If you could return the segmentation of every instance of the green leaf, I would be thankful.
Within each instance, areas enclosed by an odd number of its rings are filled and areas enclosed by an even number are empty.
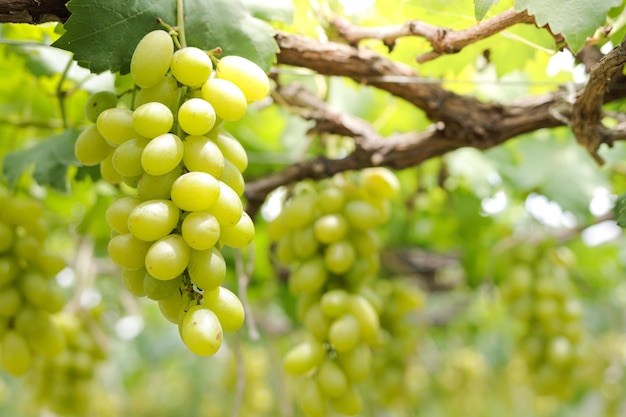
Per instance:
[[[489,11],[499,0],[474,0],[474,4],[475,16],[477,21],[481,21]]]
[[[615,203],[614,210],[613,208],[614,213],[617,223],[617,225],[623,228],[626,228],[626,193],[622,193],[624,194],[619,195]]]
[[[67,190],[67,171],[69,167],[77,163],[74,154],[74,144],[80,132],[74,129],[70,129],[58,135],[54,136],[30,148],[8,153],[5,157],[3,163],[3,173],[7,178],[10,185],[14,185],[18,180],[23,172],[30,169],[34,165],[32,176],[40,185],[47,185],[62,190]]]
[[[288,24],[291,24],[293,20],[294,7],[291,0],[274,0],[270,2],[262,0],[242,0],[243,4],[250,12],[253,16],[266,21],[281,21]]]
[[[587,0],[550,1],[542,0],[516,0],[514,8],[518,11],[527,10],[529,14],[534,16],[538,26],[549,25],[552,32],[556,34],[562,33],[573,52],[578,52],[584,45],[587,37],[592,36],[596,29],[604,24],[609,10],[620,5],[622,0],[591,1]]]
[[[123,2],[104,0],[72,0],[66,5],[72,14],[64,26],[66,31],[52,46],[73,52],[75,60],[96,74],[108,70],[124,74],[129,72],[130,62],[135,46],[147,32],[161,28],[157,23],[157,17],[172,25],[176,24],[176,2],[172,0],[139,0],[131,2]],[[274,61],[277,49],[273,36],[273,29],[269,24],[253,16],[244,6],[241,0],[186,0],[185,5],[185,31],[188,45],[208,50],[220,46],[226,55],[234,54],[246,57],[268,70]]]

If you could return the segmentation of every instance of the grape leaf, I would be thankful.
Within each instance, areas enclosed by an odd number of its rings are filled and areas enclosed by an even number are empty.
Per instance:
[[[617,225],[623,228],[626,228],[626,192],[617,197],[613,211],[616,219]]]
[[[527,10],[529,14],[534,16],[538,26],[549,24],[551,31],[556,34],[561,33],[565,38],[569,46],[574,52],[578,52],[584,45],[587,37],[592,36],[596,29],[604,24],[609,10],[620,5],[623,0],[608,0],[600,1],[578,0],[558,1],[532,0],[515,0],[515,7],[517,11]]]
[[[107,70],[118,71],[122,74],[128,73],[133,50],[141,38],[150,31],[161,28],[157,21],[157,17],[170,24],[176,24],[176,2],[172,0],[140,0],[129,2],[102,0],[72,0],[66,5],[72,14],[65,24],[65,32],[52,46],[73,52],[75,60],[96,74]],[[185,31],[188,45],[208,50],[220,46],[226,55],[235,54],[243,56],[255,62],[267,71],[274,61],[277,49],[273,36],[273,28],[267,23],[254,17],[243,5],[241,0],[185,0]]]
[[[489,11],[499,0],[474,0],[474,4],[475,16],[477,21],[481,21]]]
[[[244,5],[250,12],[253,16],[266,21],[281,21],[288,24],[292,24],[294,8],[291,0],[273,0],[271,3],[263,0],[242,0]]]
[[[17,182],[23,172],[30,169],[34,164],[33,177],[39,185],[49,185],[55,188],[66,191],[67,187],[66,175],[69,167],[77,164],[74,154],[74,144],[80,132],[74,129],[69,129],[62,133],[54,136],[30,148],[11,152],[6,155],[3,162],[3,173],[11,186]]]

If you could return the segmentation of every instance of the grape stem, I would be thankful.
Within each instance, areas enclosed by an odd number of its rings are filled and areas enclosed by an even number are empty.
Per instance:
[[[184,27],[184,0],[177,0],[177,22],[178,36],[180,43],[181,48],[187,47]]]

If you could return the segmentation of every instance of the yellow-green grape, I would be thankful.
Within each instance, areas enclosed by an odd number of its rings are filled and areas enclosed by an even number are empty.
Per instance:
[[[321,341],[328,340],[330,327],[330,324],[328,320],[324,315],[320,307],[319,302],[315,302],[309,306],[304,314],[304,318],[303,323],[308,332]],[[358,327],[356,329],[358,332]]]
[[[11,249],[15,241],[16,237],[14,229],[6,223],[0,221],[0,253],[5,253]]]
[[[296,401],[303,413],[307,417],[324,417],[327,413],[327,399],[321,390],[316,380],[311,378],[307,378],[299,382],[296,393],[295,392]]]
[[[145,256],[145,267],[149,274],[158,279],[165,280],[173,279],[182,274],[190,261],[190,248],[184,241],[181,235],[177,234],[170,234],[158,240],[151,245]]]
[[[253,241],[255,233],[254,225],[248,214],[244,211],[239,221],[235,225],[227,227],[221,229],[220,242],[225,245],[235,248],[242,248],[247,246]]]
[[[351,383],[357,383],[365,381],[371,375],[372,352],[369,346],[364,343],[359,343],[351,350],[344,352],[338,353],[337,357],[340,365],[346,376]]]
[[[184,310],[189,300],[180,288],[175,291],[168,297],[164,299],[158,301],[159,309],[163,316],[169,321],[174,324],[179,324],[182,314],[184,314]]]
[[[352,316],[356,318],[359,324],[359,333],[361,338],[368,343],[374,344],[378,341],[380,325],[378,314],[372,305],[363,297],[357,294],[349,295],[348,304],[348,310]]]
[[[14,330],[7,330],[1,340],[0,347],[0,357],[3,368],[12,375],[17,376],[21,376],[25,374],[30,370],[32,361],[32,354],[25,338],[21,334]]]
[[[295,230],[292,234],[293,252],[296,257],[300,259],[307,259],[317,254],[320,246],[318,241],[315,237],[314,229],[310,226],[303,229]]]
[[[222,173],[218,179],[225,183],[231,188],[240,196],[244,194],[245,188],[245,182],[243,177],[240,171],[236,167],[236,166],[227,159],[225,159]]]
[[[218,241],[220,234],[220,226],[216,217],[208,211],[196,211],[186,215],[181,224],[181,234],[186,243],[193,249],[198,250],[207,250],[212,248]]]
[[[170,35],[165,30],[155,30],[147,34],[140,40],[135,49],[131,58],[130,68],[130,72],[134,82],[140,87],[147,88],[154,86],[164,77],[170,67],[172,56],[174,52],[174,46]]]
[[[180,107],[178,111],[178,122],[180,127],[189,135],[203,135],[209,132],[215,124],[216,120],[216,114],[214,109],[211,104],[204,100],[199,98],[193,98],[184,102]]]
[[[182,84],[191,87],[200,87],[209,77],[212,71],[212,62],[208,54],[204,51],[195,47],[186,47],[178,50],[173,54],[171,62],[171,70],[174,77]]]
[[[395,196],[398,192],[400,188],[400,184],[396,176],[392,172],[385,168],[381,167],[374,167],[362,170],[360,174],[360,184],[367,193],[370,196],[375,199],[389,199]]]
[[[125,288],[133,295],[139,297],[147,296],[146,295],[144,287],[144,279],[147,272],[145,268],[135,269],[130,269],[122,268],[121,272],[121,276],[122,282]]]
[[[137,108],[144,104],[152,102],[158,102],[167,106],[173,115],[178,108],[180,90],[176,80],[169,74],[164,77],[154,86],[147,88],[142,88],[136,95],[134,105]]]
[[[321,296],[320,303],[321,309],[325,316],[333,318],[343,315],[348,309],[349,295],[345,289],[338,288],[326,292]]]
[[[20,290],[14,286],[8,286],[0,288],[0,316],[7,319],[16,315],[20,310],[23,304],[22,294]]]
[[[318,385],[323,393],[329,398],[337,398],[341,397],[347,393],[349,386],[348,380],[341,368],[336,362],[337,361],[327,359],[322,363],[317,372],[316,378],[317,376]]]
[[[134,130],[143,137],[152,139],[169,132],[173,124],[174,119],[171,110],[164,104],[157,102],[150,102],[137,107],[133,113],[133,120],[132,125]]]
[[[55,358],[67,348],[67,343],[63,331],[53,320],[50,315],[40,314],[38,318],[33,325],[30,330],[26,335],[27,341],[29,346],[33,352],[49,359]]]
[[[155,241],[167,235],[177,226],[180,215],[180,209],[170,200],[149,200],[139,204],[131,210],[128,216],[128,230],[136,237],[141,240],[148,241]]]
[[[15,258],[11,256],[0,256],[0,286],[4,286],[14,281],[17,277],[19,273],[20,269],[18,264]]]
[[[210,103],[213,107],[217,116],[223,120],[232,121],[238,120],[245,115],[247,108],[247,104],[246,97],[237,85],[225,79],[217,78],[213,78],[206,81],[202,86],[202,95],[203,99]]]
[[[224,57],[220,60],[216,68],[217,76],[230,81],[237,85],[245,95],[247,101],[252,102],[260,100],[268,95],[270,87],[268,78],[264,71],[255,63],[245,58],[233,55]]]
[[[182,175],[183,171],[182,166],[178,165],[172,170],[162,175],[151,175],[147,173],[142,174],[136,186],[138,196],[142,201],[158,199],[171,199],[171,191],[173,183]]]
[[[343,208],[346,201],[346,197],[344,191],[337,187],[333,186],[328,186],[319,191],[316,202],[316,207],[324,214],[332,214],[339,213]]]
[[[221,176],[224,166],[224,157],[219,147],[212,140],[205,136],[197,136],[191,135],[186,137],[183,143],[184,147],[183,160],[184,164],[189,171],[197,171],[209,173],[217,179]]]
[[[359,254],[363,256],[374,255],[378,254],[380,247],[380,240],[374,229],[367,229],[362,231],[356,231],[349,234],[350,242]]]
[[[113,165],[112,161],[113,151],[100,163],[100,172],[102,179],[111,184],[119,184],[123,181],[123,177],[116,171]]]
[[[112,108],[103,111],[98,117],[96,123],[97,129],[106,140],[108,142],[114,146],[117,146],[130,139],[135,138],[139,135],[136,132],[133,127],[133,113],[131,110],[119,108]]]
[[[35,201],[29,198],[23,197],[13,197],[5,202],[0,213],[0,220],[10,224],[22,226],[26,228],[35,221],[43,216],[43,208]]]
[[[313,293],[320,290],[325,285],[328,278],[327,271],[323,259],[317,256],[316,256],[302,262],[294,269],[289,278],[289,290],[295,295]]]
[[[227,159],[236,167],[239,172],[243,172],[247,169],[248,161],[247,154],[241,143],[225,130],[220,127],[216,127],[208,133],[208,137],[218,146],[225,159]]]
[[[344,210],[344,214],[351,226],[358,230],[364,230],[376,227],[381,223],[381,212],[369,202],[361,200],[353,200],[346,203]]]
[[[129,232],[128,223],[128,219],[131,211],[141,203],[140,199],[133,197],[122,197],[113,202],[107,209],[105,213],[105,218],[110,228],[117,233],[123,234]]]
[[[136,177],[141,175],[144,171],[142,167],[141,160],[143,151],[149,142],[149,139],[143,138],[134,138],[126,141],[117,147],[114,152],[112,158],[112,163],[117,172],[124,177]]]
[[[339,413],[351,416],[353,415],[357,415],[361,412],[363,405],[362,397],[361,396],[354,386],[349,386],[346,392],[343,396],[336,398],[330,398],[330,405],[333,409]]]
[[[328,270],[336,274],[344,273],[350,269],[356,260],[356,253],[353,246],[347,241],[346,240],[335,242],[327,246],[324,252],[324,258],[325,264]]]
[[[226,274],[226,264],[222,254],[215,246],[207,250],[191,250],[187,271],[192,281],[202,290],[209,291],[216,289],[224,282]]]
[[[108,248],[108,253],[113,262],[122,267],[128,269],[139,269],[144,268],[146,255],[151,246],[151,242],[141,241],[128,232],[124,234],[116,235],[109,241]]]
[[[113,152],[115,148],[109,144],[99,132],[95,125],[91,125],[80,133],[75,143],[75,154],[78,161],[84,165],[91,166],[99,164]]]
[[[221,228],[227,228],[236,225],[243,215],[243,205],[240,198],[234,190],[221,181],[218,181],[220,192],[217,201],[211,206],[209,210],[216,218],[219,223]]]
[[[181,209],[187,211],[201,211],[209,209],[218,199],[220,191],[219,183],[217,179],[208,173],[202,172],[189,172],[182,175],[173,182],[171,189],[171,199]]]
[[[316,239],[323,243],[327,244],[337,242],[344,238],[348,231],[349,227],[348,223],[341,214],[327,214],[317,219],[314,224],[314,230]]]
[[[99,115],[105,110],[116,107],[117,103],[117,97],[114,93],[107,91],[100,91],[89,96],[85,104],[85,116],[90,122],[95,123]]]
[[[346,352],[354,349],[360,340],[360,329],[359,322],[352,314],[346,314],[334,320],[329,329],[328,338],[329,342],[338,353]]]
[[[179,276],[173,279],[167,280],[162,280],[154,278],[149,273],[145,273],[143,281],[143,289],[146,296],[151,299],[157,301],[166,299],[172,296],[182,285],[182,276]]]
[[[286,354],[283,360],[284,367],[287,372],[294,375],[303,375],[314,369],[321,364],[324,359],[325,350],[322,344],[316,340],[311,340],[309,341],[302,342],[290,349]]]
[[[194,305],[184,314],[179,324],[181,337],[186,346],[194,353],[200,356],[210,356],[216,353],[221,347],[223,336],[223,331],[219,320],[215,313],[207,307],[203,305]]]
[[[221,286],[209,292],[205,291],[203,300],[205,306],[211,309],[217,316],[224,331],[233,332],[238,330],[242,327],[245,320],[245,313],[244,308],[240,300],[233,292],[226,288]]]

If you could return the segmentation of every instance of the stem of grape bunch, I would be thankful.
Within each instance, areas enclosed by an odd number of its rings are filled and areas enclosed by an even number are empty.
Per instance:
[[[179,42],[181,47],[183,48],[187,46],[186,41],[184,26],[184,0],[177,0],[177,26]]]

